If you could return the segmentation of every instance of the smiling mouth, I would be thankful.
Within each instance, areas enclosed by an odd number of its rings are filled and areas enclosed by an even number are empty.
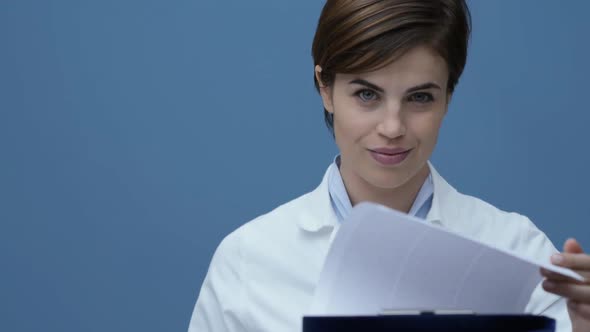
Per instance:
[[[369,149],[371,155],[375,161],[384,166],[394,166],[399,164],[405,160],[408,156],[412,149],[374,149],[376,150]]]
[[[376,153],[385,155],[390,156],[392,156],[406,153],[410,151],[410,149],[397,152],[386,152],[382,151],[374,150],[369,149],[369,151]]]

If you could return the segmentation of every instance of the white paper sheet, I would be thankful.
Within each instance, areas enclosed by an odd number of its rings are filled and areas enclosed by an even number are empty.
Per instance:
[[[531,294],[542,278],[539,272],[540,267],[580,280],[581,276],[572,271],[543,262],[537,262],[489,246],[425,223],[418,219],[376,204],[362,203],[355,206],[349,217],[343,222],[334,239],[321,274],[309,315],[374,315],[386,310],[469,310],[479,313],[523,313]]]

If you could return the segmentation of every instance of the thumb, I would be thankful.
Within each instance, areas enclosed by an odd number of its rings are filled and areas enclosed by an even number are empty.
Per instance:
[[[584,252],[581,246],[575,239],[571,238],[569,238],[564,244],[563,251],[567,253],[582,253]]]

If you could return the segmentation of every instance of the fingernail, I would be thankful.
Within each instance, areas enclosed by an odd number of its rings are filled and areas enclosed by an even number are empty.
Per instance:
[[[560,264],[564,262],[564,257],[560,254],[555,254],[551,256],[551,262],[554,264]]]
[[[547,289],[552,289],[556,287],[556,284],[553,282],[546,280],[543,284],[543,286]]]

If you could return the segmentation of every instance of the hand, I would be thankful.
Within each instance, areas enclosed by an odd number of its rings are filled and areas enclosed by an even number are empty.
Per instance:
[[[546,279],[543,283],[543,288],[547,291],[567,298],[567,305],[574,332],[583,331],[590,331],[590,255],[584,253],[583,249],[575,239],[568,239],[564,245],[563,253],[551,256],[551,262],[556,265],[571,269],[586,278],[584,283],[541,268],[541,273]]]

